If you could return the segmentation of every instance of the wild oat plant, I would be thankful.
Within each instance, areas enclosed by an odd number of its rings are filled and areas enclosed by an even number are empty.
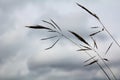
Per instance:
[[[53,48],[61,38],[65,38],[71,42],[72,43],[76,45],[76,46],[80,49],[76,51],[81,52],[85,52],[87,56],[88,54],[89,58],[90,59],[88,59],[83,63],[89,63],[84,65],[85,66],[89,66],[95,64],[100,68],[105,75],[107,80],[118,80],[117,78],[111,69],[108,65],[107,63],[109,60],[103,56],[102,57],[98,51],[99,49],[97,45],[98,45],[95,39],[94,40],[95,35],[96,35],[104,31],[106,31],[108,35],[109,36],[110,36],[113,41],[114,42],[111,42],[109,46],[105,52],[105,56],[107,54],[113,44],[113,43],[117,44],[120,49],[120,45],[116,40],[107,29],[103,24],[98,16],[89,10],[85,7],[78,3],[76,3],[77,5],[78,6],[83,9],[91,15],[96,18],[99,23],[100,23],[102,27],[101,26],[101,30],[94,32],[90,34],[89,35],[89,36],[93,42],[95,44],[93,45],[92,45],[80,35],[73,31],[68,30],[69,33],[72,33],[70,34],[76,37],[76,39],[77,39],[85,45],[83,45],[79,44],[73,40],[69,38],[69,37],[64,34],[63,34],[62,30],[54,20],[50,19],[50,21],[42,20],[45,24],[46,23],[51,26],[51,28],[44,26],[40,25],[30,26],[26,26],[26,27],[34,29],[43,29],[48,31],[48,33],[54,33],[54,36],[49,37],[41,39],[42,40],[46,40],[55,38],[56,39],[57,39],[51,46],[45,49],[46,50]],[[90,55],[90,51],[92,51],[97,55],[93,56],[91,53]],[[100,27],[90,27],[96,29]]]

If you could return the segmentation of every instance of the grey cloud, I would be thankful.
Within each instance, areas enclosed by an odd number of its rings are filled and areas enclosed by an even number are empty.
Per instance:
[[[61,48],[58,45],[62,45],[60,42],[55,48],[53,48],[54,53],[59,53],[60,54],[53,57],[57,59],[55,59],[48,57],[42,57],[37,61],[33,59],[30,58],[39,54],[43,47],[49,46],[49,41],[45,43],[41,41],[39,41],[41,37],[50,36],[54,34],[48,34],[44,31],[35,30],[27,29],[23,26],[28,25],[41,24],[47,26],[49,26],[46,24],[41,22],[42,19],[46,20],[50,20],[48,19],[51,18],[57,22],[61,27],[65,33],[66,35],[66,30],[71,30],[75,31],[83,36],[88,36],[90,31],[89,30],[88,20],[89,16],[86,15],[88,14],[81,13],[82,9],[81,9],[75,5],[70,7],[70,5],[74,5],[70,2],[74,2],[74,0],[72,0],[69,2],[66,0],[62,2],[64,3],[59,3],[62,1],[50,0],[52,1],[44,0],[0,0],[0,51],[0,80],[65,80],[101,80],[103,79],[96,74],[99,70],[99,68],[95,65],[88,67],[84,67],[82,62],[79,60],[81,58],[68,56],[66,57],[64,53],[66,49],[70,50],[71,45],[70,44],[69,49],[64,46],[62,46],[63,50],[58,50],[57,47]],[[18,74],[17,73],[19,73],[19,70],[13,71],[15,70],[11,71],[16,73],[12,76],[7,75],[7,72],[2,72],[2,69],[10,70],[14,67],[22,66],[21,67],[20,69],[24,70],[22,65],[20,65],[20,61],[22,63],[26,62],[24,66],[25,68],[26,66],[29,71],[29,72],[23,75]],[[37,14],[31,13],[31,14],[27,16],[31,18],[28,19],[28,23],[24,21],[26,21],[27,20],[24,14],[26,6],[26,5],[30,4],[33,6],[32,8],[37,8],[38,10],[33,9],[33,10],[29,12],[35,12]],[[119,65],[120,66],[118,61],[117,61],[110,65],[110,67],[111,67],[119,69]],[[101,37],[101,35],[98,37],[102,39],[107,36],[103,36]],[[15,17],[19,17],[23,22],[19,21],[20,20]],[[33,15],[37,15],[38,18],[34,17],[30,16],[35,16]],[[9,63],[13,64],[13,66],[10,66]],[[71,39],[73,39],[74,38],[69,35]],[[14,57],[16,62],[14,64]],[[65,46],[67,42],[64,42]],[[24,29],[21,29],[21,25],[22,27]],[[67,52],[71,54],[72,52]],[[86,78],[85,74],[86,75],[88,76]],[[23,13],[21,12],[23,9]],[[48,53],[48,55],[50,54],[52,53]],[[84,38],[88,39],[87,37]],[[28,6],[29,7],[31,8],[32,7]],[[63,6],[60,5],[62,4]],[[69,8],[71,9],[66,9]],[[21,14],[23,15],[18,15]],[[32,19],[34,20],[29,20]]]
[[[17,24],[19,27],[19,25],[24,28],[22,30],[16,29],[16,23],[20,21],[16,21],[16,16],[12,15],[16,13],[13,13],[17,10],[19,11],[20,8],[18,7],[24,7],[22,6],[26,7],[26,4],[29,4],[30,2],[26,0],[18,1],[20,0],[11,0],[7,1],[5,0],[1,0],[0,3],[1,4],[0,7],[0,13],[1,11],[0,18],[0,25],[1,23],[0,32],[0,45],[1,43],[0,50],[0,62],[2,63],[7,62],[5,61],[10,59],[8,58],[12,58],[15,57],[18,53],[20,51],[25,48],[26,45],[25,42],[27,43],[28,41],[27,42],[24,40],[29,38],[26,36],[25,37],[26,33],[25,34],[23,33],[25,28],[24,26],[21,26],[21,24]]]
[[[19,42],[12,44],[6,44],[3,42],[1,42],[0,51],[0,62],[3,63],[17,55],[19,51],[25,48],[25,43],[23,42]]]
[[[1,80],[35,80],[35,77],[31,75],[28,75],[24,76],[19,76],[7,77],[0,77]]]
[[[4,0],[0,0],[0,25],[1,23],[0,31],[1,29],[0,34],[1,36],[4,32],[9,31],[12,29],[14,29],[15,25],[15,22],[19,22],[17,21],[16,20],[16,16],[12,15],[15,14],[15,11],[22,11],[26,6],[27,5],[32,4],[30,5],[34,4],[32,5],[39,5],[37,4],[43,5],[44,3],[44,1],[35,0],[37,1],[29,0],[20,0],[22,1],[16,0],[8,0],[10,1]],[[31,14],[32,16],[32,13]]]
[[[41,57],[42,59],[42,55],[40,58],[39,56],[40,60],[38,61],[33,60],[35,59],[29,60],[28,65],[28,66],[30,73],[39,75],[39,77],[40,77],[44,76],[45,80],[50,80],[54,79],[56,80],[56,79],[60,80],[64,79],[69,80],[74,80],[72,79],[76,80],[80,79],[85,80],[93,80],[94,77],[93,76],[94,72],[95,74],[98,70],[99,72],[99,67],[98,69],[96,65],[94,65],[90,67],[86,67],[82,66],[84,65],[82,61],[81,62],[79,58],[74,56],[75,57],[70,57],[70,55],[73,54],[75,53],[71,53],[69,56],[68,54],[68,57],[66,57],[59,59],[55,59],[49,60],[50,56],[49,55],[47,56],[46,54],[46,57],[43,57],[46,59],[42,60]],[[88,75],[88,77],[81,77],[85,75]],[[89,74],[88,72],[92,72],[93,74]],[[64,52],[60,52],[62,53],[66,53],[65,50]],[[56,56],[57,58],[57,53]],[[49,52],[48,54],[50,54]],[[75,76],[72,76],[73,75]]]
[[[30,70],[31,70],[35,71],[33,70],[38,71],[38,69],[40,69],[47,68],[45,69],[49,68],[47,69],[52,68],[50,69],[54,68],[52,69],[56,68],[55,69],[57,68],[63,70],[69,70],[67,71],[77,69],[83,68],[82,67],[81,63],[78,64],[77,62],[73,60],[73,61],[70,59],[63,59],[59,61],[54,61],[50,63],[51,62],[45,63],[44,62],[39,64],[40,63],[36,63],[32,62],[34,63],[30,62],[29,62],[28,66]]]

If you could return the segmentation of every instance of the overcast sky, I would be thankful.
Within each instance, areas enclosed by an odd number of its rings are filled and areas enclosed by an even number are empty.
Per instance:
[[[96,21],[96,19],[90,15],[85,11],[76,5],[76,1],[77,2],[85,6],[89,9],[94,12],[100,17],[102,21],[106,26],[106,27],[116,39],[120,44],[120,33],[119,35],[120,27],[120,15],[119,17],[120,11],[120,0],[0,0],[0,80],[102,80],[106,79],[105,76],[101,70],[95,64],[87,67],[84,67],[84,63],[83,62],[89,58],[85,53],[80,53],[75,50],[79,49],[79,48],[66,39],[62,39],[51,49],[46,51],[44,49],[52,45],[56,38],[51,40],[46,41],[42,41],[39,39],[46,37],[48,37],[55,34],[50,34],[47,32],[43,30],[37,30],[29,29],[24,26],[29,25],[35,25],[40,24],[45,26],[49,25],[44,23],[40,20],[45,20],[50,21],[50,18],[54,20],[57,24],[58,23],[62,30],[64,30],[65,35],[69,36],[73,41],[75,37],[70,37],[70,34],[66,32],[68,31],[66,30],[72,30],[84,36],[87,41],[91,41],[88,35],[92,32],[97,31],[89,28],[93,26],[97,26],[101,25]],[[119,76],[120,70],[120,49],[114,42],[113,45],[110,50],[108,54],[105,57],[109,59],[110,60],[110,64],[109,65],[119,80],[120,78],[120,74]],[[104,56],[104,52],[112,41],[109,37],[105,32],[104,32],[99,35],[96,39],[99,45],[98,46],[100,50],[97,50],[101,53],[100,55]]]

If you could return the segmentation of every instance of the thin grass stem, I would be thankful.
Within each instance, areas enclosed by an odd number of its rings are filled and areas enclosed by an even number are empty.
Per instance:
[[[91,45],[91,49],[95,52],[105,65],[109,70],[111,73],[115,80],[117,80],[117,79],[113,72],[103,59],[99,53],[93,48],[92,47]]]
[[[100,64],[97,62],[97,64],[104,73],[106,76],[108,80],[112,80],[111,79],[109,76]]]
[[[106,76],[108,80],[112,80],[111,79],[107,73],[101,65],[97,62],[96,62],[99,67],[103,72]],[[64,38],[65,37],[67,39],[80,48],[82,47],[75,42],[66,36],[62,34]],[[88,52],[84,51],[86,54],[94,60],[96,59],[93,58],[92,57]],[[99,55],[98,53],[99,57],[102,57]],[[108,67],[109,67],[109,66],[108,65]]]
[[[112,35],[107,29],[104,25],[100,19],[99,20],[97,19],[105,30],[113,40],[118,46],[120,49],[120,45]]]
[[[76,3],[76,4],[87,12],[98,20],[101,25],[102,25],[103,29],[105,29],[105,30],[111,38],[118,46],[120,49],[120,45],[112,35],[107,29],[101,21],[99,17],[95,14],[89,10],[85,7],[78,3]],[[102,59],[103,62],[110,71],[112,74],[115,80],[117,80],[117,79],[114,74],[110,68],[105,62],[99,54],[100,53],[98,53],[94,50],[96,52],[100,59]]]

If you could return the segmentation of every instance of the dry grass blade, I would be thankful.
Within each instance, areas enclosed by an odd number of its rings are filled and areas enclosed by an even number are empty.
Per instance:
[[[100,28],[97,26],[95,27],[90,27],[93,28]]]
[[[39,25],[35,25],[37,26],[27,26],[25,27],[36,29],[43,29],[52,30],[52,29]]]
[[[60,39],[60,37],[53,45],[45,49],[46,50],[53,48],[55,45]]]
[[[85,51],[92,50],[90,48],[88,49],[80,49],[76,51]]]
[[[94,38],[92,36],[91,39],[92,39],[94,43],[94,48],[95,46],[98,50],[98,48],[97,44]]]
[[[56,27],[51,23],[47,21],[43,20],[42,21],[44,22],[51,25],[52,27],[56,29]]]
[[[97,56],[94,56],[85,61],[83,62],[85,63],[91,60]]]
[[[93,36],[101,32],[102,31],[98,31],[96,32],[89,35],[89,36]]]
[[[109,46],[105,53],[105,56],[107,54],[111,47],[113,43],[113,41]]]
[[[51,39],[57,37],[59,36],[57,36],[53,36],[51,37],[40,39],[43,40]]]
[[[61,31],[62,31],[60,27],[51,19],[50,19],[55,26]]]
[[[68,31],[71,33],[81,41],[89,46],[88,42],[86,40],[76,33],[72,31]]]
[[[106,30],[104,29],[106,28],[102,28],[102,31]]]
[[[92,49],[89,47],[80,45],[83,47],[88,49]]]
[[[50,30],[47,32],[57,32],[54,30]]]
[[[93,64],[99,61],[97,60],[95,60],[86,65],[84,66],[88,66]]]
[[[110,61],[108,59],[104,58],[103,59],[103,60],[108,61]]]
[[[99,17],[95,14],[90,11],[86,8],[78,3],[76,3],[77,5],[86,11],[93,16],[99,20]]]

